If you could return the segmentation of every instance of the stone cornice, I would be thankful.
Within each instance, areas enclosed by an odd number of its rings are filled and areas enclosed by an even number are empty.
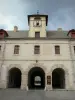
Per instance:
[[[14,59],[3,59],[3,62],[4,61],[35,61],[36,63],[36,60],[24,59],[18,59],[20,60]],[[58,59],[55,59],[51,60],[38,60],[38,62],[41,61],[71,61],[75,61],[75,60],[66,59],[66,60],[65,59],[59,60],[60,59],[56,60]],[[0,59],[0,61],[2,61],[2,59]]]

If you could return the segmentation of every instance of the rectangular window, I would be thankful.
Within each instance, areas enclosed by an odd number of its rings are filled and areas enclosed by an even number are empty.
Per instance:
[[[75,53],[75,45],[74,47],[74,55]]]
[[[15,45],[14,48],[14,54],[19,54],[19,45]]]
[[[1,44],[0,46],[0,52],[1,50]]]
[[[36,45],[35,47],[34,45],[34,54],[40,54],[40,46]]]
[[[35,32],[35,38],[40,38],[40,32]]]
[[[60,54],[60,46],[55,46],[55,54]]]

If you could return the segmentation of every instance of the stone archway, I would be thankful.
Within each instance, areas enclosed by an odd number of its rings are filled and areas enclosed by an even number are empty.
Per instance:
[[[45,74],[42,68],[39,67],[35,67],[31,69],[30,70],[28,73],[28,88],[31,89],[44,89],[45,87]],[[36,78],[40,78],[40,80],[38,79]]]
[[[7,82],[6,82],[6,86],[7,88],[21,88],[22,85],[22,75],[23,75],[23,72],[24,72],[23,69],[21,68],[20,64],[10,64],[9,67],[7,68],[7,71],[8,73],[7,73]],[[9,77],[10,77],[10,74],[12,72],[12,73],[19,73],[19,76],[21,76],[20,78],[21,82],[20,82],[20,85],[18,87],[15,87],[15,86],[13,87],[9,85]],[[15,71],[15,69],[18,69]],[[17,71],[17,72],[16,71]],[[21,74],[21,75],[20,75]],[[13,75],[12,75],[13,76]],[[15,77],[15,76],[14,77]],[[17,77],[17,76],[16,77]]]
[[[64,89],[65,87],[65,71],[61,68],[57,68],[53,70],[52,75],[52,88],[55,89]]]
[[[46,79],[46,74],[45,73],[46,72],[46,68],[44,66],[42,66],[42,64],[36,63],[30,65],[29,67],[27,68],[26,73],[27,73],[27,78],[26,79],[27,79],[27,87],[28,87],[28,89],[31,89],[31,88],[33,89],[36,88],[36,89],[45,89],[45,83],[46,83],[46,80],[45,79]],[[34,85],[33,86],[30,86],[30,84],[29,84],[31,79],[29,78],[30,74],[33,74],[31,75],[32,77],[35,76],[33,79],[34,81],[36,76],[39,76],[41,80],[44,82],[42,83],[43,84],[42,87],[41,86],[34,86]],[[31,84],[34,84],[34,83],[31,83]],[[29,74],[29,72],[31,73]],[[44,76],[43,78],[42,76]],[[40,81],[38,82],[39,83]],[[34,87],[33,87],[34,86]]]
[[[9,74],[8,79],[8,88],[20,88],[21,86],[21,73],[20,69],[19,69],[15,67],[13,68],[11,68],[8,73]]]
[[[53,90],[55,88],[63,89],[67,89],[67,88],[69,85],[68,86],[69,82],[69,74],[67,68],[65,68],[63,64],[57,64],[53,66],[52,66],[51,70],[52,80],[52,86]],[[60,77],[56,80],[57,82],[57,80],[62,82],[56,83],[58,86],[56,87],[54,86],[53,88],[54,83],[53,82],[54,80],[52,79],[57,77],[56,76]],[[63,79],[60,79],[61,78]]]

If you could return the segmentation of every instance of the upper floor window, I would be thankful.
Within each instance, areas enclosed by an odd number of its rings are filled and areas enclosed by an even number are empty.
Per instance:
[[[74,55],[75,53],[75,45],[74,47]]]
[[[14,48],[14,54],[19,54],[19,45],[15,45]]]
[[[1,44],[0,46],[0,52],[1,50]]]
[[[55,54],[60,54],[60,46],[56,45],[58,46],[55,46]]]
[[[41,46],[38,45],[34,46],[34,54],[40,54],[40,47]]]
[[[40,38],[40,32],[35,32],[35,38]]]

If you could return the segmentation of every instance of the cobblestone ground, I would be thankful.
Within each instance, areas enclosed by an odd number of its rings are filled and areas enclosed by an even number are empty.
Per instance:
[[[4,89],[0,90],[0,100],[75,100],[75,91],[55,91],[57,90],[53,91],[48,91],[36,90],[38,91],[34,90],[29,91],[14,89],[7,89],[3,90]]]

